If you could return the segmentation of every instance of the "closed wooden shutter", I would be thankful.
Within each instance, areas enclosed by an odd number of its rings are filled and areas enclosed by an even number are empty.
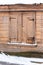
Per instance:
[[[10,15],[11,19],[10,17],[10,32],[9,30],[10,34],[10,42],[21,42],[21,14],[16,12],[11,12]]]
[[[11,25],[10,23],[11,27],[10,30],[11,34],[10,38],[11,36],[11,39],[12,42],[17,42],[17,21],[16,16],[15,18],[11,18]]]
[[[32,43],[33,43],[35,36],[35,13],[33,12],[27,12],[23,13],[23,42]]]

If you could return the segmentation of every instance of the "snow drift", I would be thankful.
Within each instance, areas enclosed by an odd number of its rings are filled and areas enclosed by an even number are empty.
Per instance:
[[[29,58],[16,56],[6,55],[4,53],[0,53],[0,62],[13,63],[13,64],[24,65],[43,65],[43,58]]]

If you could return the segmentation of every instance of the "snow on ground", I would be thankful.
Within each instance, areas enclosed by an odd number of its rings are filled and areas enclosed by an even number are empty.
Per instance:
[[[6,62],[15,64],[22,65],[43,65],[43,58],[30,58],[17,56],[5,55],[4,53],[0,53],[0,62]]]

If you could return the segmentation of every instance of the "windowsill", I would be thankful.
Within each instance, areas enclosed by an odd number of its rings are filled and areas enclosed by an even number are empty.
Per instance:
[[[28,43],[15,43],[11,42],[10,44],[8,41],[8,44],[12,45],[16,45],[27,46],[37,46],[37,43],[32,44]]]

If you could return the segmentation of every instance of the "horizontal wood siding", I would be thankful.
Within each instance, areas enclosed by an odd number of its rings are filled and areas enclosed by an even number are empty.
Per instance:
[[[7,43],[9,40],[9,18],[8,13],[0,13],[0,43]]]
[[[43,12],[36,12],[36,34],[37,42],[39,43],[43,43]]]

